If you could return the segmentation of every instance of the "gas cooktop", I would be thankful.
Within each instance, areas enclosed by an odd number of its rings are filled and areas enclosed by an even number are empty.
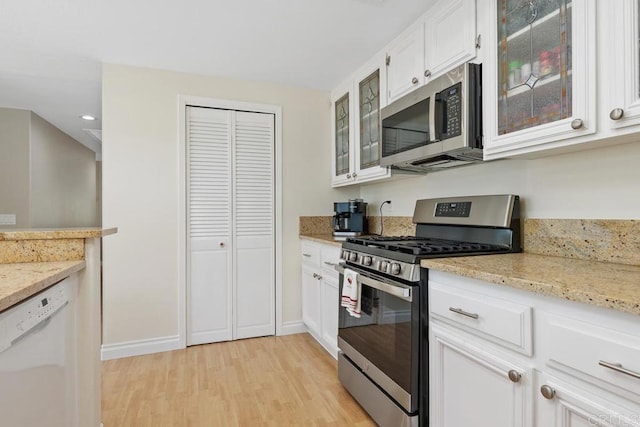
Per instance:
[[[483,243],[471,242],[464,242],[452,240],[426,238],[411,236],[367,236],[369,237],[347,238],[347,242],[372,248],[377,248],[420,256],[432,254],[453,254],[483,252],[501,252],[508,251],[509,248],[502,246]]]
[[[519,197],[514,195],[490,195],[417,200],[413,221],[416,225],[416,236],[369,236],[349,237],[342,245],[341,257],[347,266],[384,274],[409,281],[417,281],[419,276],[419,265],[421,260],[427,258],[495,254],[521,251],[520,232]]]

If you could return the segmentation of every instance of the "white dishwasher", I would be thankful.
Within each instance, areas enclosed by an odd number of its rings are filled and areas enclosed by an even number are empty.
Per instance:
[[[0,313],[0,412],[3,426],[12,427],[77,427],[77,401],[76,346],[74,298],[77,286],[77,276],[73,275],[15,306]]]

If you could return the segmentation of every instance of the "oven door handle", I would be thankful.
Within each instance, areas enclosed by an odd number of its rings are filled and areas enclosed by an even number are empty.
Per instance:
[[[391,284],[379,281],[361,273],[356,270],[353,271],[358,272],[358,281],[363,284],[399,298],[409,302],[412,302],[412,291],[411,287],[394,282]],[[344,274],[345,268],[343,264],[338,264],[334,269],[341,274]]]

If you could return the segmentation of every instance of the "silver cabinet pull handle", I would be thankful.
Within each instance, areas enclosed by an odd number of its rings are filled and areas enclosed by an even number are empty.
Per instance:
[[[552,399],[555,397],[556,391],[551,387],[547,385],[543,385],[540,389],[541,394],[547,399]]]
[[[353,178],[356,178],[357,177],[357,173],[355,171],[352,175]]]
[[[430,70],[427,69],[426,71],[425,69],[424,76],[428,78],[429,76],[430,78],[432,74]]]
[[[622,118],[624,114],[624,110],[621,108],[614,108],[610,113],[610,119],[615,120],[619,120]]]
[[[460,308],[449,307],[449,311],[468,317],[475,319],[478,319],[479,317],[480,316],[476,313],[472,313],[465,311]]]
[[[350,173],[346,175],[347,180],[348,179],[351,179],[351,174]]]
[[[337,264],[332,262],[325,261],[324,264],[329,266],[333,266],[333,267],[337,266]]]
[[[576,130],[582,128],[584,124],[582,119],[577,118],[572,121],[571,124],[572,129]]]
[[[414,84],[417,84],[419,80],[418,79],[417,77],[413,77],[411,81],[413,85]]]
[[[517,383],[519,382],[521,378],[521,374],[515,370],[510,370],[508,373],[508,377],[512,382]]]
[[[311,254],[305,253],[301,254],[305,257],[310,258],[311,256]]]
[[[640,379],[640,373],[627,369],[623,368],[623,366],[619,363],[612,363],[600,360],[598,363],[599,365],[613,370],[630,376],[637,379]]]

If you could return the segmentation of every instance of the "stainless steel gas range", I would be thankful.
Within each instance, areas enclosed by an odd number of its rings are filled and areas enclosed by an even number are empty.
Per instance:
[[[338,355],[338,370],[341,383],[381,427],[428,426],[428,391],[427,294],[428,270],[420,268],[420,260],[427,258],[495,254],[521,251],[519,197],[514,195],[490,195],[417,200],[413,220],[416,225],[416,236],[376,236],[349,238],[342,244],[341,263],[336,268],[340,274],[341,306],[349,307],[339,310]]]

